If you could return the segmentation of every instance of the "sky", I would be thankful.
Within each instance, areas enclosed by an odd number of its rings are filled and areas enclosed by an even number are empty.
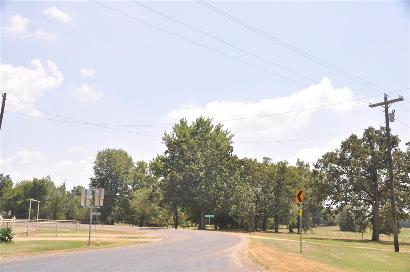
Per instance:
[[[1,152],[1,173],[10,175],[14,181],[49,176],[58,184],[65,182],[68,188],[77,185],[88,185],[97,152],[107,148],[123,148],[135,160],[149,161],[165,151],[161,138],[181,117],[192,121],[200,115],[211,117],[233,133],[234,154],[240,157],[258,158],[271,157],[274,161],[287,160],[293,164],[297,158],[313,163],[323,154],[336,148],[352,133],[360,134],[369,126],[379,127],[385,123],[382,108],[368,108],[369,103],[382,101],[384,91],[392,98],[403,96],[405,100],[392,106],[396,114],[396,122],[391,124],[392,132],[402,139],[401,147],[410,140],[410,5],[404,1],[375,2],[365,1],[326,2],[322,1],[208,2],[189,1],[181,2],[88,1],[66,2],[42,2],[1,1],[1,91],[7,93],[6,109],[0,134]]]

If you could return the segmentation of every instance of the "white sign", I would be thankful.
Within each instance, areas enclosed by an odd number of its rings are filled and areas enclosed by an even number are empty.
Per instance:
[[[98,188],[100,189],[95,189],[95,207],[99,207],[103,206],[104,195],[105,191],[104,188]]]
[[[90,206],[90,202],[92,195],[91,196],[92,192],[91,189],[82,189],[81,192],[81,206],[84,207],[88,207]]]

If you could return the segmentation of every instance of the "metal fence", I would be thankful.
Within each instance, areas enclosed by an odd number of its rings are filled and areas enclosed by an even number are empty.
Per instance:
[[[53,232],[57,237],[60,229],[68,230],[67,229],[75,231],[79,231],[80,227],[79,221],[69,220],[53,220],[41,219],[37,220],[19,219],[0,219],[0,227],[11,227],[16,234],[21,234],[23,231],[28,237],[32,233],[38,231],[46,230],[49,232]]]

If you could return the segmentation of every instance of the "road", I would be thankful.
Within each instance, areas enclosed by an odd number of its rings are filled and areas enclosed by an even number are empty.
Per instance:
[[[24,271],[37,272],[56,271],[60,272],[67,271],[122,271],[162,271],[227,271],[256,271],[255,267],[239,258],[238,252],[245,244],[244,238],[226,233],[207,231],[154,229],[149,231],[153,234],[166,236],[163,240],[146,244],[94,250],[86,250],[75,252],[40,254],[7,258],[1,261],[0,272]]]

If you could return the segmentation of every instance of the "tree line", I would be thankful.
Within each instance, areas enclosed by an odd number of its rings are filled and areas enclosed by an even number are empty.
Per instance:
[[[108,224],[121,222],[145,226],[196,226],[200,229],[205,229],[205,214],[214,214],[213,225],[219,229],[246,229],[250,231],[272,229],[277,233],[280,226],[285,226],[290,233],[297,229],[299,219],[295,199],[295,192],[300,189],[305,190],[305,201],[302,221],[304,230],[319,225],[339,224],[341,230],[363,232],[370,227],[372,231],[372,240],[378,240],[381,233],[390,234],[392,222],[388,194],[385,131],[383,127],[376,129],[369,127],[359,136],[353,134],[341,143],[339,148],[324,154],[313,166],[298,159],[294,166],[285,161],[274,161],[266,156],[261,162],[251,158],[240,158],[233,153],[233,135],[220,124],[214,124],[211,119],[199,117],[192,124],[183,119],[174,125],[171,131],[165,133],[162,140],[167,150],[149,162],[139,161],[135,162],[126,151],[119,149],[106,149],[98,152],[94,166],[94,175],[90,180],[90,188],[104,188],[106,193],[100,220]],[[17,218],[27,218],[27,198],[34,198],[42,201],[40,217],[52,219],[72,219],[87,220],[87,211],[80,207],[79,198],[80,186],[67,191],[65,185],[57,186],[48,178],[13,183],[8,176],[0,175],[0,211],[12,210]],[[410,202],[410,145],[404,150],[399,148],[399,137],[392,136],[395,185],[400,219],[409,218]]]

